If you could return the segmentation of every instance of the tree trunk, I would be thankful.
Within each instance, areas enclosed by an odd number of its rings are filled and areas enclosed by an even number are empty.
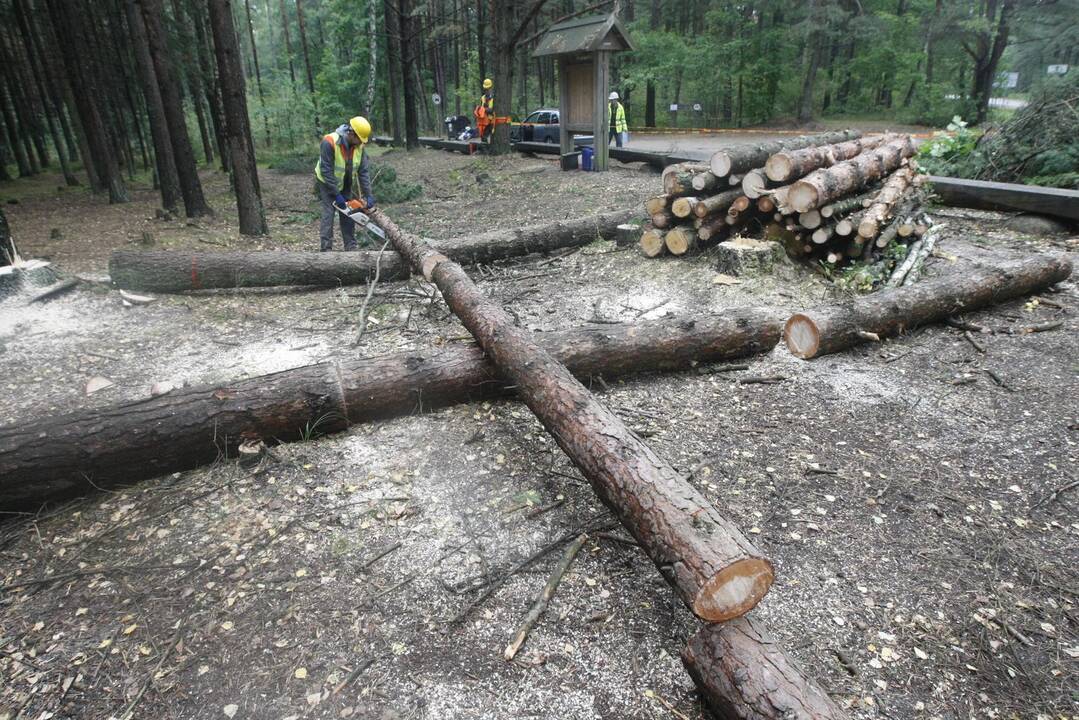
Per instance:
[[[292,49],[289,28],[289,19],[286,7],[285,0],[279,0],[279,8],[282,25],[283,35],[288,63],[291,83],[291,87],[295,90],[296,80]]]
[[[247,27],[255,75],[261,110],[263,114],[265,140],[267,148],[272,147],[272,136],[270,131],[269,120],[267,114],[264,93],[261,76],[261,72],[250,7],[250,0],[244,0]]]
[[[376,87],[377,67],[377,54],[378,38],[376,26],[377,20],[376,4],[375,0],[368,0],[368,48],[369,52],[368,65],[368,83],[364,110],[366,117],[370,118],[373,113]]]
[[[419,149],[417,106],[415,76],[412,66],[415,59],[415,36],[411,14],[413,0],[397,0],[398,10],[398,39],[401,55],[401,68],[400,82],[403,90],[405,142],[407,150]]]
[[[875,135],[841,143],[804,148],[800,150],[788,150],[777,153],[769,157],[764,166],[765,173],[770,180],[781,183],[786,183],[801,177],[815,170],[833,165],[854,157],[864,151],[876,148],[891,138],[885,135]]]
[[[303,0],[296,0],[298,27],[302,52],[305,66],[309,92],[315,109],[314,120],[316,132],[320,130],[321,124],[319,119],[318,102],[314,87],[312,67],[310,62],[306,30],[305,18],[303,8]]]
[[[725,720],[845,720],[848,716],[797,667],[759,620],[748,616],[728,622],[704,627],[690,639],[682,654],[683,664],[716,717]]]
[[[515,389],[496,372],[480,347],[458,344],[431,351],[418,350],[340,363],[323,363],[220,385],[180,389],[159,397],[0,428],[0,508],[32,507],[43,501],[192,468],[213,461],[222,453],[232,457],[242,440],[260,438],[270,443],[300,440],[306,427],[322,434],[343,430],[348,426],[484,398],[510,395]],[[781,321],[770,310],[740,309],[721,315],[700,315],[536,334],[537,342],[579,377],[613,377],[641,371],[675,370],[770,350],[780,338]]]
[[[7,91],[6,84],[2,75],[0,75],[0,111],[2,111],[3,119],[12,152],[15,158],[19,177],[28,177],[34,174],[25,150],[25,146],[21,143],[19,128],[13,111],[14,101]]]
[[[417,238],[403,234],[377,207],[370,214],[408,263],[439,288],[447,304],[474,337],[503,377],[516,385],[519,395],[592,485],[598,496],[614,511],[692,612],[706,621],[717,622],[741,616],[753,608],[768,591],[774,576],[772,564],[687,481],[631,432],[615,414],[600,403],[564,366],[532,340],[505,311],[485,299],[461,267]]]
[[[234,24],[231,0],[209,0],[210,22],[216,56],[224,109],[227,141],[234,190],[236,195],[239,215],[239,227],[241,234],[251,236],[268,235],[268,230],[264,213],[246,99],[245,81]]]
[[[294,285],[335,286],[364,284],[373,276],[378,252],[323,253],[249,252],[196,253],[117,250],[110,257],[109,269],[111,280],[116,286],[132,290],[152,292],[180,292],[197,289]],[[626,209],[572,220],[511,230],[501,230],[447,241],[444,248],[446,254],[459,262],[488,263],[494,260],[585,245],[599,237],[614,239],[618,225],[639,218],[639,210]],[[379,264],[381,280],[403,279],[409,276],[408,267],[393,251],[387,251]]]
[[[803,58],[803,66],[805,70],[801,90],[801,95],[799,105],[798,120],[803,123],[809,123],[814,117],[814,96],[816,76],[819,68],[820,60],[820,32],[815,25],[822,21],[816,17],[817,0],[809,0],[809,16],[807,21],[811,27],[806,42]]]
[[[207,106],[215,144],[220,161],[221,169],[225,172],[230,172],[229,157],[226,147],[224,114],[214,67],[213,49],[202,14],[191,14],[190,17],[196,33],[197,56],[202,78],[202,94]]]
[[[1015,0],[1003,0],[995,33],[990,41],[988,31],[981,31],[978,40],[978,52],[972,55],[975,62],[973,78],[973,95],[976,105],[976,123],[980,124],[984,122],[988,113],[989,103],[1000,60],[1009,41],[1010,26]],[[988,11],[986,20],[990,23],[994,21],[993,13],[996,6],[995,0],[990,0],[986,5]]]
[[[797,213],[819,208],[863,187],[867,184],[883,177],[899,167],[904,159],[910,157],[914,150],[911,136],[905,135],[877,148],[863,153],[849,160],[814,172],[791,185],[788,195],[788,203]]]
[[[74,0],[48,0],[49,16],[63,19],[54,24],[60,50],[67,76],[78,89],[74,94],[74,99],[87,139],[95,170],[101,182],[108,190],[110,204],[128,202],[127,189],[110,143],[98,104],[104,95],[95,79],[82,71],[92,52],[83,41],[84,35],[75,29],[79,26],[81,14]]]
[[[162,22],[164,14],[161,0],[136,0],[141,9],[147,32],[147,40],[163,105],[186,214],[189,218],[212,214],[212,210],[206,202],[199,177],[193,151],[187,131],[180,87],[175,75]]]
[[[718,177],[725,177],[731,174],[740,174],[756,168],[762,167],[771,155],[787,150],[796,150],[813,146],[839,143],[860,138],[862,134],[858,131],[845,130],[818,134],[797,136],[792,138],[764,143],[739,145],[720,150],[713,154],[710,161],[711,172]]]
[[[176,214],[182,197],[164,110],[152,63],[146,37],[145,24],[134,0],[125,0],[131,46],[136,62],[136,68],[148,114],[162,204],[165,210]]]
[[[841,351],[870,339],[892,337],[920,326],[945,319],[954,314],[963,313],[1044,289],[1067,278],[1073,268],[1065,257],[1042,254],[996,266],[968,265],[937,278],[900,288],[878,292],[843,303],[793,315],[786,323],[784,336],[791,354],[804,359]]]
[[[400,22],[398,0],[383,0],[383,6],[386,29],[387,47],[387,63],[388,71],[385,85],[389,98],[388,107],[391,115],[394,144],[399,145],[403,143],[402,127],[401,84],[403,77],[401,49]]]

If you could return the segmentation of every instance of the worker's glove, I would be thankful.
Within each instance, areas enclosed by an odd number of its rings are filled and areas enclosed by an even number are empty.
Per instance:
[[[339,193],[336,196],[335,201],[336,205],[342,208],[346,207],[347,203],[345,196]]]
[[[375,207],[376,203],[375,199],[373,195],[368,194],[365,198],[364,203],[365,201],[365,206],[367,210],[373,209]]]
[[[349,210],[353,212],[363,210],[365,206],[364,202],[358,199],[348,200],[347,206]]]

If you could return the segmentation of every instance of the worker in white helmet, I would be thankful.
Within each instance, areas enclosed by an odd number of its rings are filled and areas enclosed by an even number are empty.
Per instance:
[[[608,145],[613,140],[619,148],[628,142],[628,125],[626,119],[624,107],[620,102],[619,94],[616,92],[611,92],[609,96],[608,118],[609,126],[609,134]]]

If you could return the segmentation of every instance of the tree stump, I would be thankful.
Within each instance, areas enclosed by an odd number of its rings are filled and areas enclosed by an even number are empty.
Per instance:
[[[781,260],[785,253],[783,246],[776,242],[759,240],[739,236],[718,244],[717,263],[717,270],[722,273],[739,276],[750,276],[767,274],[773,271],[777,262]]]
[[[627,223],[618,225],[616,229],[615,240],[617,246],[631,246],[637,242],[641,233],[641,228],[639,225]]]

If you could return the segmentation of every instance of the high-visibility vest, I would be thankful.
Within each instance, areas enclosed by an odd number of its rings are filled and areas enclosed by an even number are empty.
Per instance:
[[[324,136],[323,140],[332,142],[334,150],[334,175],[339,189],[344,188],[346,173],[349,161],[353,161],[353,172],[362,160],[363,148],[362,143],[359,148],[359,158],[355,157],[356,146],[350,146],[347,151],[347,156],[345,150],[340,142],[340,135],[335,131]],[[315,175],[318,180],[324,182],[320,158],[315,167]]]
[[[620,133],[628,131],[628,126],[623,105],[619,102],[617,104],[617,108],[615,116],[615,132]],[[610,104],[608,104],[608,109],[607,116],[608,126],[610,125],[611,115]]]
[[[484,93],[481,97],[480,102],[480,107],[483,107],[488,114],[493,115],[494,109],[494,98],[493,94]]]

